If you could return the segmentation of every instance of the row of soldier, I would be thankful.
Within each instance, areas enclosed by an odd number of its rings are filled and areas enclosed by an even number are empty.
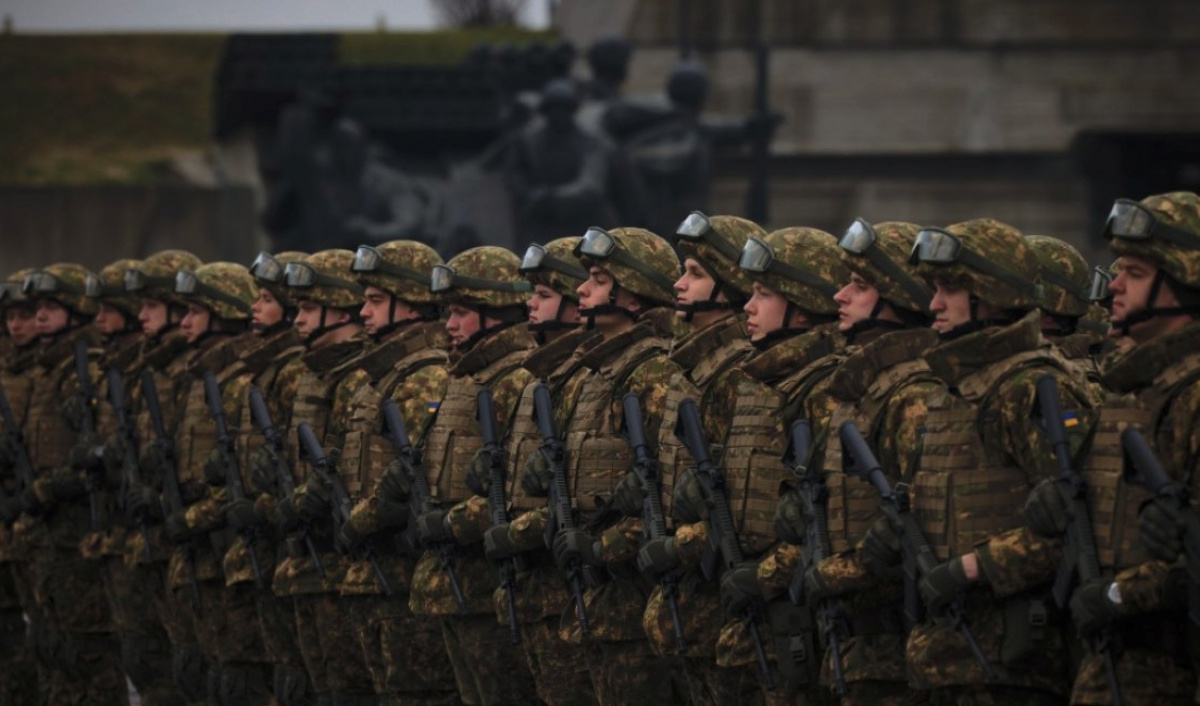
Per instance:
[[[5,703],[124,704],[126,677],[145,703],[302,704],[935,703],[1193,703],[1197,681],[1190,655],[1188,552],[1196,525],[1186,497],[1199,450],[1200,197],[1182,192],[1115,203],[1104,230],[1118,261],[1094,274],[1071,246],[985,218],[938,228],[858,219],[840,239],[810,227],[766,231],[741,217],[689,214],[672,240],[627,227],[531,245],[522,259],[499,247],[470,248],[444,263],[431,248],[406,240],[350,251],[261,254],[249,268],[171,250],[89,271],[69,263],[14,273],[1,290],[8,338],[3,378],[2,611]]]

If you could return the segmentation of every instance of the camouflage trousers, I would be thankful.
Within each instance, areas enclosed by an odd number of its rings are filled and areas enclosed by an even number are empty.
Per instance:
[[[272,691],[281,706],[312,706],[315,702],[314,691],[297,640],[294,604],[290,597],[276,595],[269,590],[255,592],[257,618],[263,643],[264,652],[272,666]]]
[[[682,668],[677,658],[664,658],[655,654],[648,640],[629,640],[616,642],[593,642],[586,645],[586,657],[591,680],[600,706],[616,706],[620,704],[681,703],[687,701],[687,688]]]
[[[1197,680],[1195,673],[1170,655],[1138,649],[1126,649],[1116,660],[1116,677],[1124,704],[1152,704],[1156,706],[1173,706],[1193,703]],[[1102,658],[1090,651],[1083,659],[1074,683],[1070,703],[1082,705],[1107,705],[1113,703],[1113,697]],[[1186,660],[1188,651],[1185,646],[1178,656]],[[1187,617],[1180,616],[1183,622]]]
[[[533,623],[526,623],[521,626],[522,645],[528,667],[533,677],[538,697],[549,706],[594,706],[598,704],[587,665],[586,650],[583,646],[562,640],[559,636],[560,616],[555,615]]]
[[[217,645],[219,668],[218,701],[225,706],[248,706],[265,705],[270,704],[273,667],[265,650],[258,618],[257,595],[259,591],[253,583],[242,583],[224,587],[222,608],[223,630]]]
[[[0,696],[0,705],[6,706],[11,705],[38,704],[38,674],[33,654],[26,640],[26,624],[22,610],[16,606],[6,606],[0,613]],[[11,573],[5,570],[2,576],[5,583],[12,583]]]
[[[1018,704],[1032,706],[1061,706],[1064,702],[1063,698],[1042,690],[1017,687],[978,685],[965,685],[961,686],[935,688],[930,691],[927,703],[931,706],[1003,706],[1011,704]]]
[[[305,665],[317,696],[329,695],[373,694],[372,679],[359,642],[357,627],[348,608],[335,593],[298,594],[294,599],[298,643]]]
[[[219,674],[217,670],[217,656],[222,624],[222,583],[216,580],[198,581],[194,587],[190,585],[170,587],[166,590],[161,616],[172,647],[172,671],[175,683],[183,694],[186,702],[196,704],[214,703]]]
[[[470,706],[490,706],[504,704],[525,704],[535,702],[536,692],[533,679],[523,655],[510,642],[508,627],[497,622],[493,613],[475,615],[441,617],[440,624],[446,652],[451,662],[461,701]]]
[[[391,596],[355,595],[342,597],[341,601],[348,605],[358,632],[359,643],[371,675],[375,693],[380,695],[380,706],[448,706],[459,703],[454,673],[447,656],[439,622],[432,618],[413,615],[409,609],[407,596]]]
[[[157,604],[162,601],[164,578],[161,564],[138,565],[132,568],[126,565],[123,556],[109,556],[104,558],[106,589],[121,645],[121,668],[137,690],[143,706],[166,706],[181,703],[183,698],[172,677],[172,660],[171,645],[161,621]]]
[[[741,667],[728,668],[717,666],[712,658],[685,657],[683,661],[683,672],[688,692],[689,702],[693,706],[761,706],[764,702],[763,691],[756,675],[749,669]]]

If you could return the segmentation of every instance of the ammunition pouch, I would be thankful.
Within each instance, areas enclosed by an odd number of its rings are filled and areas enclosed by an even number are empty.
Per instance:
[[[1051,623],[1047,598],[1043,594],[1032,595],[1026,594],[1007,598],[1002,604],[1004,619],[1004,637],[1000,652],[1001,664],[1016,669],[1033,669],[1040,666],[1039,661],[1045,655],[1044,644],[1050,635],[1057,627]]]
[[[785,694],[795,694],[807,685],[819,683],[820,669],[824,654],[818,647],[816,639],[816,628],[812,612],[806,607],[798,607],[786,600],[775,600],[767,605],[767,621],[773,644],[781,683],[780,687]]]
[[[183,694],[186,700],[191,702],[200,701],[205,698],[208,694],[206,673],[202,653],[197,645],[176,645],[173,650],[172,661],[172,674],[174,682]]]
[[[276,700],[283,706],[303,706],[311,701],[307,671],[302,667],[284,664],[276,664],[273,669],[272,680],[272,687]]]
[[[252,706],[269,703],[270,698],[266,670],[270,669],[268,665],[250,664],[226,664],[220,666],[217,702],[222,706]]]

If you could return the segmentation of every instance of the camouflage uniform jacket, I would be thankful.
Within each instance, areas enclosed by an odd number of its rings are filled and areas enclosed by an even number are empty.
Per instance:
[[[482,445],[481,432],[475,417],[475,398],[482,387],[489,387],[493,393],[497,433],[500,439],[505,438],[522,391],[532,377],[522,365],[534,343],[525,326],[510,326],[483,338],[469,350],[451,357],[449,385],[432,424],[420,440],[424,453],[424,466],[434,505],[447,510],[447,521],[457,543],[453,565],[470,615],[487,614],[493,611],[492,598],[497,582],[495,569],[483,556],[482,535],[491,524],[486,499],[472,494],[465,481],[468,464]],[[436,551],[425,550],[419,560],[412,580],[409,607],[415,614],[445,616],[458,614],[459,610],[447,573],[442,569]]]
[[[730,383],[735,374],[732,368],[753,353],[745,328],[744,317],[738,315],[724,318],[677,341],[670,358],[682,369],[671,380],[658,440],[658,467],[664,516],[670,518],[674,485],[679,475],[696,463],[675,435],[679,404],[685,398],[692,398],[698,406],[704,431],[715,458],[719,458],[736,400],[736,386]],[[703,579],[697,567],[691,567],[678,581],[677,598],[689,656],[711,657],[723,619],[716,585]],[[664,601],[661,582],[653,589],[643,617],[643,627],[657,653],[663,656],[677,654],[674,622],[669,604]]]
[[[289,466],[295,474],[301,466],[297,428],[301,422],[308,423],[317,437],[322,443],[331,462],[336,460],[337,452],[330,453],[330,447],[339,447],[350,413],[350,402],[361,389],[369,384],[368,375],[357,366],[368,339],[360,335],[304,353],[301,358],[307,370],[298,383],[287,436]],[[277,596],[319,593],[335,593],[349,562],[334,552],[333,542],[334,532],[332,513],[328,518],[315,518],[306,528],[319,552],[326,574],[322,577],[312,559],[306,554],[285,557],[280,560],[274,576],[273,590]],[[297,508],[302,507],[308,479],[306,474],[297,485],[292,501]]]
[[[105,343],[103,356],[99,363],[101,377],[96,384],[97,406],[95,410],[96,432],[101,441],[118,433],[118,417],[110,402],[107,371],[116,370],[121,373],[123,384],[127,385],[129,374],[139,355],[143,338],[140,333],[129,333]],[[102,513],[101,532],[89,531],[80,542],[79,551],[86,558],[98,559],[102,556],[122,555],[127,537],[127,519],[123,513],[116,512],[119,504],[118,497],[123,485],[119,481],[116,485],[108,484],[100,488],[98,505]]]
[[[250,334],[210,338],[200,345],[201,353],[189,362],[180,382],[184,392],[179,425],[174,434],[178,475],[187,527],[197,537],[194,555],[196,578],[200,580],[223,580],[221,562],[232,540],[231,532],[226,531],[224,506],[228,498],[228,489],[226,485],[212,486],[205,481],[204,466],[210,461],[217,444],[216,424],[206,399],[203,377],[209,370],[215,374],[221,393],[221,404],[230,434],[248,389],[252,374],[244,369],[238,358],[255,342]],[[184,587],[189,584],[188,547],[175,547],[169,561],[167,583],[172,588]],[[164,507],[170,506],[164,496]]]
[[[19,349],[11,344],[11,339],[6,339],[4,366],[0,368],[0,382],[8,399],[18,429],[23,429],[35,377],[41,371],[36,365],[38,349],[37,344],[31,344]],[[14,526],[0,525],[0,563],[27,560],[29,549],[15,539]],[[13,497],[21,491],[15,468],[6,465],[0,468],[0,482],[6,494]],[[25,518],[24,524],[31,527],[32,518]]]
[[[940,561],[972,551],[978,556],[982,580],[965,593],[964,614],[998,676],[997,684],[1063,693],[1067,690],[1064,646],[1057,630],[1023,631],[1034,639],[1019,650],[1005,643],[1005,635],[1021,633],[1005,619],[1027,622],[1044,604],[1046,584],[1056,574],[1062,555],[1061,541],[1040,539],[1023,526],[1023,507],[1031,487],[1043,479],[1057,477],[1059,470],[1037,406],[1036,383],[1044,374],[1053,376],[1060,391],[1064,422],[1073,451],[1081,448],[1095,421],[1095,401],[1085,378],[1041,337],[1038,312],[1006,327],[991,327],[933,347],[926,354],[927,364],[949,388],[928,400],[927,429],[912,494],[913,513]],[[959,631],[944,618],[936,617],[920,623],[911,631],[907,646],[910,685],[918,689],[985,682],[983,672]]]
[[[821,473],[828,492],[827,521],[832,553],[817,566],[824,584],[840,601],[851,633],[841,643],[842,666],[847,683],[863,680],[907,681],[904,648],[906,637],[902,615],[902,597],[895,584],[876,585],[857,556],[856,546],[879,513],[879,497],[872,486],[844,474],[841,442],[837,430],[844,421],[854,421],[879,459],[892,484],[912,481],[927,413],[925,399],[941,386],[920,355],[938,340],[932,329],[910,329],[885,333],[863,345],[850,348],[846,359],[830,379],[829,391],[839,402],[831,419],[823,458],[810,459],[807,467]],[[828,654],[823,670],[823,683],[832,685],[833,654]]]
[[[246,495],[263,509],[263,516],[269,516],[269,508],[274,506],[273,497],[257,488],[250,476],[251,455],[266,443],[253,422],[249,404],[249,391],[257,388],[263,396],[273,425],[278,431],[286,430],[286,425],[280,427],[282,409],[290,409],[303,368],[300,358],[303,348],[295,329],[291,325],[254,340],[254,345],[242,355],[234,370],[228,373],[233,379],[251,375],[250,384],[244,386],[245,396],[237,402],[241,418],[229,422],[237,439],[236,456]],[[244,538],[239,535],[232,539],[232,544],[221,560],[227,586],[254,582],[253,566]],[[272,575],[279,548],[277,538],[261,528],[256,532],[255,554],[264,578]]]
[[[642,408],[646,438],[657,440],[663,418],[669,383],[681,370],[667,353],[669,339],[663,334],[670,330],[673,312],[664,308],[647,311],[634,327],[607,339],[594,339],[578,352],[582,365],[564,385],[557,416],[564,439],[566,475],[578,527],[599,536],[601,551],[599,558],[607,570],[610,580],[586,589],[584,598],[591,621],[592,638],[603,641],[646,639],[640,622],[653,584],[636,569],[635,560],[642,534],[642,519],[623,517],[610,505],[613,490],[632,468],[633,454],[621,432],[623,425],[622,397],[631,392],[637,395]],[[578,620],[564,621],[562,637],[574,642],[581,641]]]
[[[420,434],[431,421],[448,386],[447,355],[448,341],[441,321],[417,322],[399,330],[370,350],[358,362],[373,383],[359,390],[350,405],[350,419],[342,450],[340,471],[350,496],[360,498],[350,515],[350,524],[365,536],[379,531],[378,510],[381,500],[374,494],[375,486],[387,465],[397,455],[393,445],[384,432],[381,408],[385,399],[395,400],[412,443],[420,444]],[[378,562],[393,590],[403,592],[411,582],[415,564],[413,552],[406,547],[405,556],[393,551],[378,552]],[[350,566],[339,590],[343,595],[383,594],[383,590],[368,560],[360,559]]]
[[[1122,696],[1129,703],[1150,703],[1157,699],[1191,699],[1197,675],[1187,657],[1189,628],[1182,587],[1186,582],[1184,568],[1149,558],[1138,538],[1137,510],[1149,499],[1149,491],[1121,479],[1125,464],[1119,434],[1128,425],[1139,426],[1170,477],[1186,483],[1195,498],[1198,480],[1195,473],[1200,458],[1200,345],[1200,322],[1140,344],[1112,362],[1103,379],[1113,392],[1107,397],[1087,459],[1079,467],[1089,486],[1089,506],[1102,571],[1113,571],[1121,593],[1117,669]],[[1112,703],[1102,658],[1089,652],[1079,667],[1071,703],[1094,704]]]
[[[516,576],[514,601],[519,621],[530,624],[559,613],[570,596],[545,544],[543,534],[547,517],[546,499],[527,494],[521,482],[525,460],[540,448],[542,441],[534,416],[533,393],[538,384],[546,384],[556,408],[560,403],[563,384],[582,366],[582,357],[572,354],[600,334],[594,331],[578,329],[540,346],[527,357],[524,364],[534,379],[524,388],[505,447],[507,464],[506,491],[510,513],[509,536],[515,548],[519,546],[526,569]],[[501,585],[494,594],[497,619],[502,624],[508,625],[507,598],[505,590]]]

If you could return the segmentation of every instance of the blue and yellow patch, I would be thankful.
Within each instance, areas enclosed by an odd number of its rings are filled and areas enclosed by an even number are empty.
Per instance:
[[[1062,414],[1062,418],[1063,424],[1066,429],[1070,429],[1079,425],[1080,423],[1077,412],[1073,411],[1064,411]]]
[[[432,415],[436,413],[440,406],[440,402],[436,401],[428,401],[426,404],[426,408],[427,414]]]

